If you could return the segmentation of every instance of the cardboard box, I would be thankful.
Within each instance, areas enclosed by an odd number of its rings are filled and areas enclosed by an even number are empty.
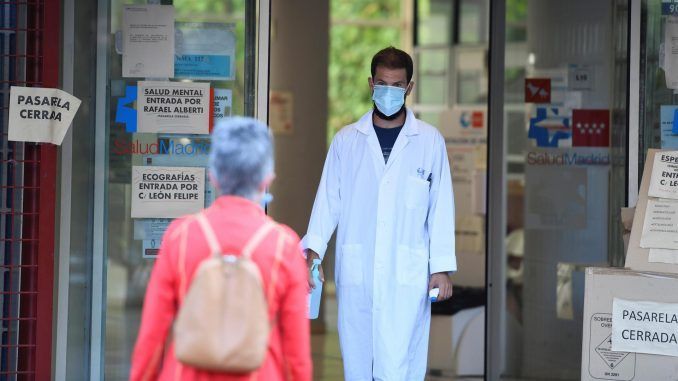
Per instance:
[[[613,299],[617,298],[629,300],[669,303],[678,303],[678,275],[634,271],[626,269],[602,268],[587,268],[586,273],[585,298],[583,324],[582,359],[581,380],[647,381],[678,380],[678,357],[656,355],[628,352],[615,352],[611,350]]]
[[[638,201],[636,206],[632,229],[626,258],[625,267],[639,271],[646,271],[678,274],[678,264],[661,263],[648,261],[649,255],[649,249],[640,248],[640,243],[648,201],[648,194],[655,154],[662,151],[651,148],[648,152],[645,164]]]

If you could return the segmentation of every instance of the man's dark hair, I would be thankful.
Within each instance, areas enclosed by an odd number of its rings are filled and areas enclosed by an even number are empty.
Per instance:
[[[408,83],[411,81],[413,74],[413,61],[409,54],[392,46],[389,46],[375,54],[371,62],[371,74],[373,78],[376,73],[376,67],[381,66],[390,69],[405,69]]]

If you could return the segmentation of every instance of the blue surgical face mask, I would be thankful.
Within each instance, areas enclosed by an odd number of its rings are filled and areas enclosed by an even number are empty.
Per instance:
[[[267,205],[273,200],[273,195],[270,193],[266,192],[262,195],[261,199],[260,204],[263,209],[266,209]]]
[[[391,116],[400,110],[404,104],[406,89],[404,88],[391,86],[375,85],[372,98],[375,103],[378,110],[386,116]]]

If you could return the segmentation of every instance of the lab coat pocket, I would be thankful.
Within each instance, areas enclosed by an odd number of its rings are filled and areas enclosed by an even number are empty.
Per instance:
[[[363,260],[362,245],[358,244],[344,244],[342,248],[340,260],[340,273],[338,279],[338,283],[342,286],[354,286],[361,285],[363,280]]]
[[[406,205],[408,209],[420,209],[428,207],[429,193],[429,187],[430,183],[428,181],[418,178],[414,176],[408,176],[406,183],[407,188],[406,193]]]
[[[426,284],[428,277],[428,257],[426,248],[411,248],[406,245],[398,245],[397,250],[397,280],[400,285],[417,286],[427,285]]]

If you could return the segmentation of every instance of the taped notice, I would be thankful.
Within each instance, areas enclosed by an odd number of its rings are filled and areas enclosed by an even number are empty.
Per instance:
[[[149,81],[138,81],[137,132],[144,133],[169,133],[192,134],[209,134],[209,128],[211,115],[210,92],[210,83],[167,82]]]
[[[659,263],[678,264],[678,250],[662,249],[658,249],[649,249],[648,262],[655,263]]]
[[[644,301],[632,301],[614,298],[613,303],[612,332],[612,350],[672,356],[678,356],[678,303],[664,303]]]
[[[670,152],[660,152],[656,155],[653,166],[650,185],[648,195],[654,197],[678,199],[678,151],[672,151]]]
[[[635,376],[636,354],[623,351],[616,351],[612,350],[611,330],[612,320],[612,315],[607,313],[596,313],[591,317],[589,337],[589,341],[588,371],[591,377],[598,379],[625,381],[633,380]]]
[[[19,87],[12,86],[10,91],[8,140],[16,141],[53,143],[57,145],[61,144],[76,113],[81,103],[79,99],[59,89]]]
[[[655,248],[670,249],[674,250],[678,249],[678,201],[674,200],[654,199],[650,199],[647,204],[646,213],[640,243],[640,248]]]
[[[196,213],[204,208],[205,184],[205,168],[184,167],[134,166],[132,170],[132,203],[131,218],[176,218],[188,214]]]

